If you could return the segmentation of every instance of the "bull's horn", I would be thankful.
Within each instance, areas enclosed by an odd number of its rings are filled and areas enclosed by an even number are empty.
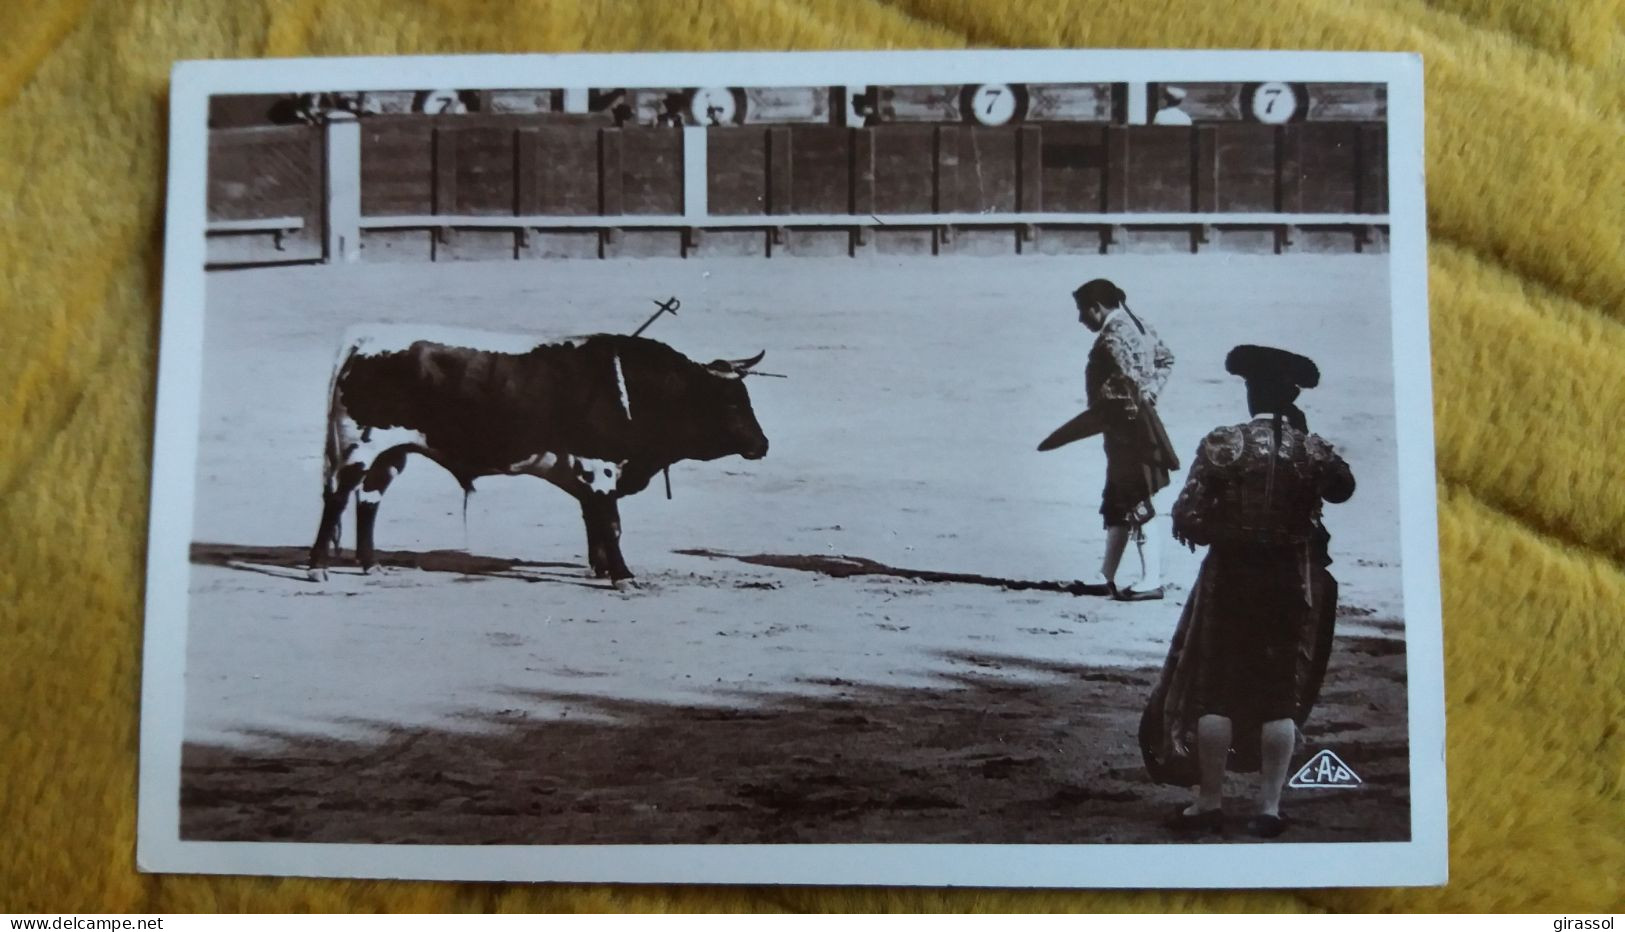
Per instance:
[[[729,360],[728,363],[732,368],[738,371],[744,371],[750,369],[762,361],[765,356],[765,349],[754,356],[746,359],[734,360]]]

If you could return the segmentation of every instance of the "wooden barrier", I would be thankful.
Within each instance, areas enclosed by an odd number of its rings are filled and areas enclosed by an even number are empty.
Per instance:
[[[324,258],[322,165],[325,157],[324,135],[318,128],[298,125],[245,128],[211,131],[209,141],[207,195],[207,217],[210,228],[206,252],[208,264],[314,261]]]
[[[362,217],[423,213],[464,214],[480,216],[534,212],[591,215],[604,213],[597,181],[602,170],[605,144],[600,136],[610,124],[607,118],[530,113],[489,115],[372,117],[362,122],[361,163]],[[672,136],[672,131],[651,129],[643,132]]]
[[[302,126],[215,130],[211,136],[210,221],[241,221],[296,217],[302,223],[261,229],[213,227],[210,238],[211,263],[366,258],[478,258],[553,255],[696,254],[706,229],[733,231],[709,248],[768,253],[799,238],[775,231],[797,229],[804,249],[862,251],[873,240],[955,252],[955,227],[976,226],[978,249],[1040,250],[1074,244],[1109,251],[1135,244],[1195,250],[1250,240],[1224,231],[1268,231],[1272,249],[1293,249],[1299,217],[1325,218],[1309,226],[1343,231],[1318,239],[1360,250],[1378,244],[1387,209],[1386,130],[1382,124],[1337,122],[1270,125],[1124,126],[1079,122],[986,127],[963,123],[894,124],[863,128],[803,124],[714,127],[616,127],[599,117],[553,113],[380,117],[322,128]],[[1010,225],[996,236],[984,229],[996,223]],[[807,232],[832,226],[839,237]]]
[[[1109,127],[1084,124],[1060,124],[999,128],[953,125],[896,125],[862,129],[831,127],[718,128],[709,130],[708,200],[715,215],[964,212],[1084,212],[1279,211],[1311,213],[1386,213],[1385,130],[1364,124]]]

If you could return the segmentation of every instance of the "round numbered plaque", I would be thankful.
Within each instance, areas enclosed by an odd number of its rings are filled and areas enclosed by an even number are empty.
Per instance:
[[[1298,108],[1299,102],[1297,94],[1290,84],[1283,82],[1265,82],[1254,88],[1250,103],[1251,115],[1260,122],[1269,123],[1285,123],[1291,120]]]
[[[437,90],[427,92],[421,96],[418,106],[420,111],[425,114],[450,114],[466,112],[466,107],[462,104],[459,94],[453,90]]]
[[[1019,101],[1016,90],[1009,85],[1000,84],[976,85],[967,97],[972,118],[975,122],[989,126],[1000,126],[1009,123],[1017,117]]]
[[[700,88],[694,91],[690,99],[688,115],[693,122],[701,126],[720,125],[728,125],[738,122],[741,115],[739,101],[731,88]]]

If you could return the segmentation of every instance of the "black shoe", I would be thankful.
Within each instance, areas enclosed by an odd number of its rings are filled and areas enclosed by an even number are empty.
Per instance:
[[[1173,830],[1183,832],[1222,832],[1224,823],[1222,807],[1191,814],[1186,812],[1188,805],[1180,804],[1166,824]]]
[[[1261,838],[1274,838],[1280,836],[1285,830],[1287,826],[1287,820],[1283,817],[1278,815],[1258,814],[1248,819],[1246,826],[1248,833]]]
[[[1114,583],[1110,581],[1102,583],[1087,583],[1080,581],[1075,581],[1068,587],[1068,591],[1077,596],[1099,596],[1116,598],[1118,591]]]
[[[1153,589],[1145,590],[1137,590],[1132,587],[1114,591],[1112,596],[1115,600],[1129,602],[1139,601],[1160,600],[1164,598],[1164,588],[1159,586]]]

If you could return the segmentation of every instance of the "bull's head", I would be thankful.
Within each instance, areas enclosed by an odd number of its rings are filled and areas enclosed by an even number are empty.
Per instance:
[[[721,432],[715,439],[719,444],[698,457],[707,458],[722,455],[736,454],[751,460],[762,458],[767,453],[768,442],[755,416],[743,379],[765,356],[765,350],[752,357],[734,360],[720,359],[705,365],[706,371],[719,380],[716,384],[721,390],[717,398]]]
[[[765,349],[752,357],[735,360],[718,359],[708,364],[707,368],[716,374],[731,378],[740,378],[751,373],[752,368],[763,360],[765,353]]]

